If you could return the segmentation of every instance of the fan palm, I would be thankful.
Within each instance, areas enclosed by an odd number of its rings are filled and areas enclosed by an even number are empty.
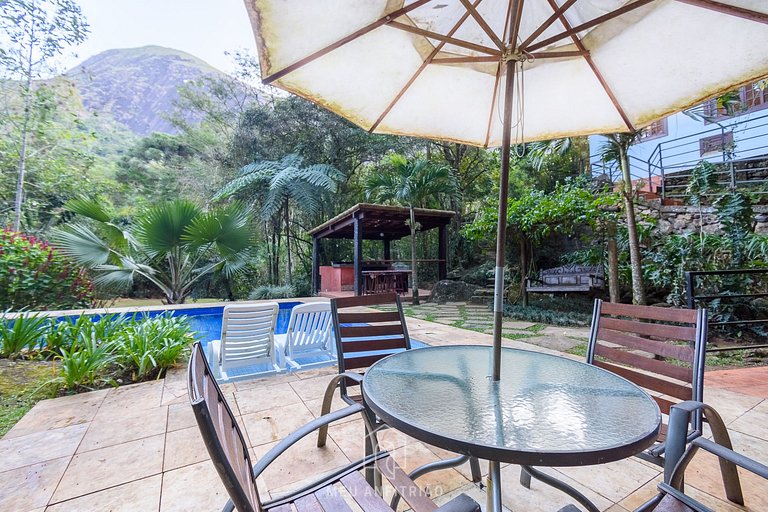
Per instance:
[[[133,225],[125,228],[111,220],[111,216],[96,200],[80,199],[67,203],[66,209],[93,221],[89,224],[76,222],[55,230],[53,239],[56,246],[81,264],[98,272],[94,283],[106,287],[112,287],[130,284],[135,275],[140,275],[160,289],[169,304],[183,303],[197,281],[210,272],[221,272],[228,277],[243,269],[251,257],[253,242],[251,211],[238,202],[207,212],[187,200],[176,200],[153,207],[140,216]]]
[[[385,201],[394,202],[409,208],[410,212],[412,286],[413,290],[413,304],[419,304],[418,287],[418,278],[416,256],[416,238],[417,224],[415,218],[414,208],[426,206],[429,200],[444,196],[451,197],[456,195],[458,190],[458,183],[451,170],[444,166],[436,165],[424,159],[408,160],[404,155],[391,155],[387,166],[382,171],[370,174],[364,183],[366,197],[379,201]]]
[[[248,190],[252,201],[261,203],[261,216],[264,221],[272,219],[278,225],[281,215],[285,231],[287,252],[287,277],[290,284],[292,268],[290,245],[290,204],[309,215],[317,214],[321,209],[323,198],[323,192],[336,192],[337,182],[344,176],[335,167],[324,164],[303,165],[303,158],[294,152],[277,161],[257,161],[242,167],[237,177],[222,188],[213,199],[216,200]]]

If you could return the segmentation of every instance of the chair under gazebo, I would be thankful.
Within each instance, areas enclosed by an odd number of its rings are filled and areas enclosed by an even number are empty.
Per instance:
[[[411,269],[403,267],[412,260],[394,260],[391,254],[391,242],[411,235],[409,224],[410,210],[404,207],[360,203],[309,231],[313,241],[312,264],[312,289],[314,293],[331,297],[393,292],[407,294]],[[437,263],[437,279],[445,279],[447,274],[447,226],[455,213],[451,211],[418,208],[414,210],[419,233],[438,228],[438,256],[433,259],[417,259],[418,263]],[[320,243],[321,239],[353,239],[353,261],[332,261],[320,266]],[[382,259],[363,261],[363,240],[380,240],[382,244]]]

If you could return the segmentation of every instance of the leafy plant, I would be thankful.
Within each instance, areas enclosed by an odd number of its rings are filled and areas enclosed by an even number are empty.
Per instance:
[[[134,317],[126,323],[125,329],[118,333],[115,339],[115,347],[117,356],[120,362],[131,370],[134,376],[134,380],[142,380],[154,375],[159,379],[165,371],[187,355],[191,345],[195,340],[187,318],[183,316],[175,317],[169,312],[153,318]]]
[[[95,225],[94,229],[83,223],[75,222],[54,231],[54,240],[64,253],[97,272],[96,284],[106,287],[122,286],[132,283],[134,275],[140,275],[162,291],[169,304],[183,303],[196,283],[204,276],[213,272],[220,272],[227,276],[234,275],[245,267],[251,257],[253,237],[250,209],[236,202],[211,211],[204,211],[190,201],[176,200],[148,209],[127,229],[112,220],[112,215],[95,200],[79,199],[67,203],[66,207],[71,211],[89,219]]]
[[[91,338],[83,338],[73,343],[69,349],[61,348],[60,355],[56,358],[60,363],[60,375],[48,382],[55,385],[62,386],[67,390],[92,389],[106,383],[115,383],[109,375],[108,369],[117,361],[117,357],[113,352],[113,346],[111,342],[98,340]]]
[[[24,308],[35,309],[60,309],[90,307],[94,300],[93,284],[85,271],[77,266],[74,261],[52,247],[47,242],[26,234],[3,230],[0,234],[0,308],[11,308],[17,310]]]
[[[48,328],[49,321],[47,317],[36,314],[23,314],[18,316],[14,320],[6,319],[0,320],[0,356],[13,359],[21,355],[25,351],[31,351],[38,347],[41,343]]]

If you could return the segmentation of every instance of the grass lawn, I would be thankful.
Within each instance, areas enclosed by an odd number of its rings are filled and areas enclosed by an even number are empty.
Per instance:
[[[21,418],[30,409],[39,401],[46,398],[51,398],[50,391],[43,389],[45,382],[54,377],[52,363],[43,361],[10,361],[6,359],[0,359],[0,437],[4,436]]]
[[[119,298],[109,307],[131,307],[154,306],[159,306],[164,305],[162,299],[132,298]],[[216,298],[199,298],[201,299],[188,300],[185,304],[208,303],[220,302],[224,299]]]

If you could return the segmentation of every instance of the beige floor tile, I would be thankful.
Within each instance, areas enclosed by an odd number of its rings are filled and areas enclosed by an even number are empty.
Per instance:
[[[321,413],[323,399],[321,398],[304,401],[305,404],[309,409],[313,416],[319,417]],[[330,412],[331,412],[350,406],[344,400],[343,402],[337,390],[334,394],[332,399]],[[333,423],[336,424],[354,420],[360,418],[359,414],[355,414],[337,421]]]
[[[615,503],[627,496],[658,476],[661,468],[652,468],[632,458],[611,463],[589,466],[558,468],[558,472],[564,474],[583,485],[604,496],[609,500]]]
[[[189,403],[188,391],[186,382],[183,381],[179,382],[175,382],[171,383],[165,382],[164,385],[161,398],[161,405],[168,405],[178,403]]]
[[[300,397],[304,401],[313,400],[322,398],[327,387],[333,376],[325,375],[306,379],[301,379],[291,382],[290,384],[294,390]]]
[[[658,494],[657,487],[658,483],[662,481],[662,477],[661,475],[641,487],[631,494],[623,498],[618,504],[627,510],[633,511]]]
[[[164,456],[163,470],[167,471],[209,459],[209,455],[201,434],[196,426],[167,433]]]
[[[312,436],[307,436],[282,454],[262,475],[268,489],[275,490],[325,473],[344,466],[350,462],[333,440],[329,439],[325,447],[321,448],[316,448],[316,438]],[[258,458],[262,457],[277,443],[270,443],[253,447]]]
[[[312,420],[313,416],[307,407],[302,402],[291,405],[276,407],[266,411],[244,415],[240,421],[247,431],[250,442],[255,446],[276,441],[283,438],[300,427]]]
[[[51,430],[87,423],[93,419],[106,395],[109,390],[101,390],[99,391],[41,401],[37,404],[5,435],[4,439],[24,436],[29,434]]]
[[[62,501],[160,473],[162,468],[165,434],[78,454],[74,456],[54,495],[55,502]]]
[[[135,511],[150,512],[159,510],[162,475],[155,475],[150,477],[128,483],[52,505],[46,509],[46,512],[133,512]]]
[[[163,389],[164,384],[162,380],[155,380],[157,381],[146,382],[119,387],[111,390],[102,403],[99,413],[114,410],[115,412],[124,411],[127,409],[144,409],[156,407],[161,405]]]
[[[261,411],[278,406],[285,406],[302,402],[299,396],[293,389],[289,383],[283,383],[274,385],[255,387],[241,391],[235,392],[235,396],[240,412],[244,415]]]
[[[80,453],[123,443],[165,433],[166,430],[168,411],[166,406],[153,408],[128,410],[117,416],[111,408],[106,411],[99,411],[94,420],[90,425],[86,434],[76,453]]]
[[[168,412],[167,431],[169,432],[197,425],[194,413],[191,406],[188,402],[186,403],[172,404],[168,406]]]
[[[68,456],[58,459],[52,460],[42,463],[15,469],[0,474],[0,510],[7,511],[28,510],[45,506],[49,500],[66,469],[70,459]]]
[[[765,440],[766,450],[768,452],[768,400],[765,400],[746,412],[737,419],[728,424],[728,429],[750,434],[752,436]],[[768,461],[768,456],[762,460]]]
[[[550,512],[555,511],[569,504],[576,504],[575,500],[566,494],[554,488],[534,479],[529,490],[519,484],[520,467],[516,465],[509,465],[501,470],[502,482],[502,503],[511,510],[531,512]],[[614,504],[610,500],[562,474],[557,472],[551,468],[537,468],[553,476],[574,487],[596,505],[599,510],[605,510]]]
[[[186,512],[194,510],[201,511],[220,511],[228,499],[228,495],[213,465],[210,461],[203,462],[183,467],[163,474],[162,491],[160,506],[160,512]]]
[[[714,407],[723,419],[727,426],[734,421],[757,405],[762,401],[760,398],[737,393],[712,386],[707,386],[705,382],[704,395],[704,402]]]
[[[426,446],[441,459],[450,459],[458,457],[458,454],[430,445]],[[460,473],[468,480],[472,480],[471,468],[468,462],[455,467],[456,470]],[[488,475],[488,461],[479,460],[481,475]]]
[[[299,380],[295,373],[282,373],[284,374],[273,375],[256,379],[247,380],[235,382],[234,385],[237,391],[242,391],[256,387],[256,388],[268,385],[273,385],[292,382]]]
[[[329,436],[343,452],[348,459],[352,461],[360,459],[364,456],[364,443],[365,427],[362,419],[358,419],[353,421],[331,425],[329,429]],[[316,435],[311,436],[316,440]]]
[[[72,456],[83,438],[87,428],[87,423],[35,433],[24,436],[0,440],[0,473],[6,471],[58,458]]]

